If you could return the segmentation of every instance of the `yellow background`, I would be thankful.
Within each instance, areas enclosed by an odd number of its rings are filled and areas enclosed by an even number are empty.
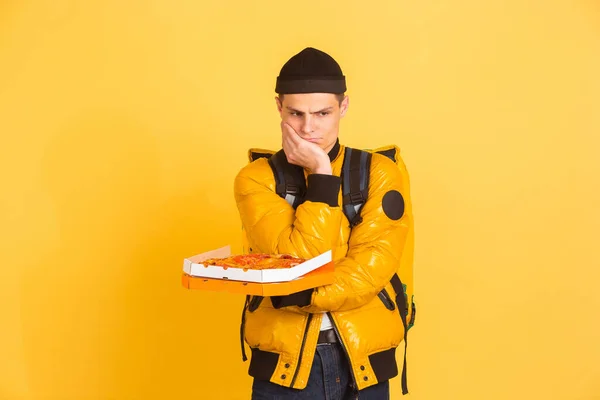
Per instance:
[[[409,340],[409,397],[416,400],[475,399],[600,400],[599,256],[600,200],[600,4],[592,0],[263,2],[259,1],[0,1],[0,229],[0,400],[248,399],[250,382],[240,356],[239,325],[243,296],[185,291],[179,282],[183,257],[229,243],[240,249],[240,225],[232,194],[232,177],[245,164],[248,147],[279,148],[280,136],[273,89],[280,65],[307,45],[326,50],[340,62],[349,80],[350,110],[342,125],[341,140],[347,145],[365,147],[399,144],[411,174],[416,225],[415,284],[419,313]],[[399,379],[392,383],[393,399],[401,399]]]

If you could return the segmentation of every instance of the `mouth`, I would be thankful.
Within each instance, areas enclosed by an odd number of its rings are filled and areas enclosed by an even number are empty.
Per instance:
[[[318,142],[319,141],[321,140],[318,138],[304,138],[304,140],[314,143]]]

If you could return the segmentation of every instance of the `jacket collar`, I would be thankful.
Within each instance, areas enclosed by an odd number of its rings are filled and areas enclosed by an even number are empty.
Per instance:
[[[328,155],[330,159],[331,163],[336,158],[339,152],[340,148],[339,138],[335,140],[337,141],[336,142],[332,149],[329,151]]]

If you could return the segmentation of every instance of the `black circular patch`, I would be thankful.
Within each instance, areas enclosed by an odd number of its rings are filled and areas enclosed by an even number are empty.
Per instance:
[[[384,212],[390,219],[394,220],[398,220],[402,217],[404,213],[405,203],[403,197],[399,191],[395,190],[390,190],[383,196],[382,203],[382,207]]]

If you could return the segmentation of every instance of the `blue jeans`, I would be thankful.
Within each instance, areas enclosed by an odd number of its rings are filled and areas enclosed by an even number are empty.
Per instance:
[[[280,386],[267,381],[254,380],[252,387],[252,400],[382,400],[390,399],[389,380],[356,392],[353,386],[349,366],[342,349],[338,343],[333,344],[319,344],[317,348],[311,370],[307,387],[301,390]]]

